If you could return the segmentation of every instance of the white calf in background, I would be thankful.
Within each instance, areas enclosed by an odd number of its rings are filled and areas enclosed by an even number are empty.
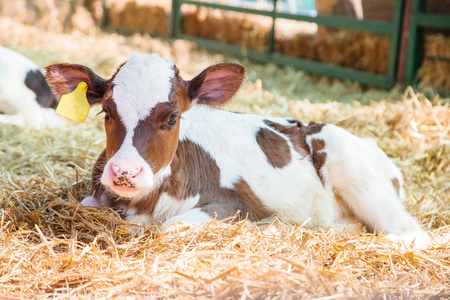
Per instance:
[[[340,226],[361,223],[371,231],[387,233],[390,238],[410,243],[413,239],[420,248],[429,242],[429,236],[412,216],[406,212],[402,204],[404,196],[402,174],[374,141],[357,137],[332,124],[306,123],[286,118],[275,118],[224,111],[214,108],[228,102],[237,91],[244,80],[245,70],[242,65],[226,63],[210,66],[190,81],[183,80],[173,62],[154,55],[133,54],[117,71],[111,79],[104,80],[87,67],[71,64],[58,64],[47,67],[47,81],[57,97],[72,92],[81,80],[88,84],[87,98],[90,104],[101,104],[105,113],[106,147],[93,167],[91,195],[83,200],[82,204],[92,206],[107,205],[117,208],[125,219],[147,224],[180,222],[186,225],[198,224],[215,218],[222,219],[235,215],[253,222],[275,215],[285,222],[301,223],[310,218],[309,226]]]
[[[45,76],[35,63],[21,54],[1,46],[0,47],[0,123],[10,124],[34,129],[53,128],[65,128],[66,126],[63,120],[55,113],[55,109],[57,102],[45,80]]]

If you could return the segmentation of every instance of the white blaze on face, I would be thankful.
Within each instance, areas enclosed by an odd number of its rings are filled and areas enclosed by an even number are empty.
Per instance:
[[[130,58],[121,68],[113,81],[114,88],[113,91],[113,99],[117,107],[117,110],[128,133],[132,132],[139,121],[145,119],[150,113],[153,107],[162,102],[169,102],[168,98],[172,87],[171,80],[174,76],[174,64],[168,59],[163,59],[156,55],[140,55],[135,52]]]
[[[102,176],[102,183],[108,186],[112,186],[112,178],[111,165],[115,164],[126,170],[132,170],[138,168],[142,168],[143,172],[136,182],[136,188],[140,190],[136,192],[127,192],[115,190],[115,192],[124,197],[135,197],[142,196],[151,191],[161,178],[170,174],[170,167],[162,168],[159,174],[154,174],[151,167],[140,155],[138,151],[133,145],[133,139],[134,131],[139,122],[149,116],[153,108],[160,103],[169,101],[169,95],[172,87],[171,80],[175,76],[174,64],[168,59],[163,59],[156,55],[140,55],[135,53],[129,59],[120,69],[113,80],[113,96],[112,98],[116,105],[118,114],[126,130],[126,134],[122,145],[118,152],[108,161]]]

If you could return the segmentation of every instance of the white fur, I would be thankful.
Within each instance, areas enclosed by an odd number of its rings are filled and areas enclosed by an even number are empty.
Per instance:
[[[0,111],[10,115],[17,114],[23,111],[36,110],[40,108],[39,104],[35,101],[36,94],[24,85],[27,72],[31,70],[39,70],[38,66],[26,57],[20,54],[6,48],[0,46]]]
[[[155,208],[153,216],[156,221],[162,221],[166,218],[170,218],[183,213],[193,208],[198,204],[201,195],[198,195],[181,200],[181,201],[172,197],[166,193],[161,195],[161,196]]]
[[[204,212],[199,208],[195,208],[181,214],[175,216],[169,219],[164,222],[161,228],[161,233],[165,233],[173,231],[177,232],[177,229],[184,227],[188,227],[193,225],[197,225],[208,222],[214,219],[208,214]]]
[[[117,110],[125,127],[129,133],[133,132],[139,121],[145,119],[150,113],[153,107],[162,102],[168,102],[172,85],[171,80],[175,75],[172,62],[167,59],[163,59],[156,55],[141,55],[134,53],[124,65],[120,69],[113,81],[114,86],[113,93],[113,99],[117,106]]]
[[[333,188],[344,198],[351,209],[356,216],[378,232],[386,232],[389,238],[395,241],[402,241],[409,245],[415,239],[415,243],[419,248],[429,243],[430,237],[420,226],[417,220],[406,211],[402,204],[401,197],[404,197],[404,189],[400,190],[400,200],[391,180],[396,178],[403,185],[403,178],[399,169],[393,164],[382,150],[378,148],[373,140],[360,138],[353,135],[341,128],[328,124],[322,128],[321,132],[308,137],[306,141],[310,144],[313,139],[320,139],[325,141],[325,151],[327,155],[326,163],[323,170],[327,188]]]
[[[126,215],[124,218],[128,221],[132,221],[139,224],[148,226],[153,224],[162,222],[169,218],[182,214],[190,210],[195,207],[198,203],[200,196],[199,195],[181,200],[176,199],[172,197],[166,193],[163,193],[160,198],[154,209],[153,214],[137,214],[135,209],[131,208],[128,210]]]
[[[38,130],[46,128],[53,128],[66,129],[66,125],[62,119],[55,113],[54,109],[46,108],[42,108],[36,100],[36,94],[25,85],[25,79],[28,71],[37,71],[42,72],[36,64],[21,54],[0,46],[0,113],[0,122],[2,123],[20,126]]]

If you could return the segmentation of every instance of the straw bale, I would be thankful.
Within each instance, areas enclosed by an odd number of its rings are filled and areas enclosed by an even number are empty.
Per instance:
[[[445,91],[450,91],[450,62],[444,61],[425,59],[422,63],[417,75],[419,80],[419,86],[424,89],[430,86],[438,90]]]
[[[450,37],[442,34],[432,34],[430,35],[426,35],[425,37],[424,50],[424,55],[426,56],[433,57],[437,57],[450,59]]]
[[[420,251],[402,248],[361,228],[356,230],[324,228],[315,230],[274,220],[249,228],[240,223],[228,224],[213,222],[178,233],[158,235],[158,226],[143,228],[122,220],[112,209],[80,207],[79,202],[89,191],[91,169],[97,156],[106,145],[102,117],[94,115],[101,109],[93,107],[85,124],[68,124],[70,131],[34,131],[0,124],[0,298],[40,299],[57,298],[91,299],[96,298],[141,299],[165,298],[184,299],[310,299],[314,298],[335,299],[447,299],[450,294],[450,237],[449,148],[450,114],[449,99],[429,98],[408,88],[405,92],[364,90],[358,84],[311,76],[293,69],[253,63],[196,49],[194,44],[179,40],[174,44],[139,34],[126,37],[115,34],[55,33],[21,24],[12,19],[0,18],[0,44],[23,52],[43,66],[55,62],[68,61],[87,65],[106,78],[133,52],[152,52],[173,58],[185,78],[189,79],[210,64],[226,61],[242,62],[248,69],[248,77],[242,89],[227,109],[237,111],[335,123],[360,136],[375,138],[380,146],[400,167],[405,177],[407,194],[406,207],[433,236],[433,244],[429,249]],[[363,99],[368,105],[353,103],[351,99]],[[367,98],[380,100],[371,103]],[[85,42],[73,43],[73,39]]]
[[[296,22],[278,19],[276,29],[276,51],[282,54],[319,61],[382,74],[387,74],[390,40],[388,36],[384,36],[363,32],[356,32],[340,30],[323,32],[316,34],[317,26],[306,22]],[[272,24],[271,18],[260,16],[252,16],[243,13],[229,12],[201,7],[188,7],[183,10],[183,32],[187,34],[238,45],[260,51],[267,51],[269,35]]]
[[[238,45],[256,50],[263,51],[267,50],[269,34],[272,22],[270,17],[260,16],[250,16],[244,13],[232,12],[202,7],[188,6],[183,8],[183,18],[182,31],[187,34]]]
[[[317,36],[306,35],[303,33],[298,33],[292,38],[286,38],[282,36],[277,39],[276,49],[280,53],[284,54],[342,66],[382,74],[387,74],[390,41],[390,37],[366,32],[359,32],[344,30],[333,31],[321,30],[324,27],[318,26]]]
[[[116,28],[121,29],[140,31],[164,35],[164,34],[168,34],[169,22],[171,10],[171,5],[170,1],[146,0],[130,0],[126,1],[118,0],[111,0],[107,2],[108,18],[108,24]]]
[[[425,58],[422,63],[417,75],[420,87],[425,89],[431,87],[438,90],[445,91],[450,91],[450,36],[446,36],[442,34],[431,34],[425,36],[424,53]]]
[[[33,25],[48,30],[57,31],[76,29],[86,32],[94,30],[96,25],[100,25],[101,19],[103,13],[102,6],[102,0],[85,0],[81,1],[75,0],[17,0],[13,1],[0,1],[0,15],[14,18],[23,23]]]

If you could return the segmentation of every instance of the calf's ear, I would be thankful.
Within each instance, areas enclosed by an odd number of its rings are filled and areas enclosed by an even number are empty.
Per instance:
[[[233,97],[240,87],[245,77],[245,67],[239,64],[231,63],[222,63],[214,65],[207,68],[189,82],[189,96],[193,105],[197,103],[204,104],[214,107],[222,106]]]
[[[87,83],[88,89],[86,94],[89,104],[92,105],[100,102],[102,99],[105,92],[106,80],[96,74],[90,69],[84,66],[76,64],[60,63],[62,64],[54,64],[46,67],[46,80],[56,98],[60,99],[62,95],[70,93],[77,87],[78,83],[83,81]]]

